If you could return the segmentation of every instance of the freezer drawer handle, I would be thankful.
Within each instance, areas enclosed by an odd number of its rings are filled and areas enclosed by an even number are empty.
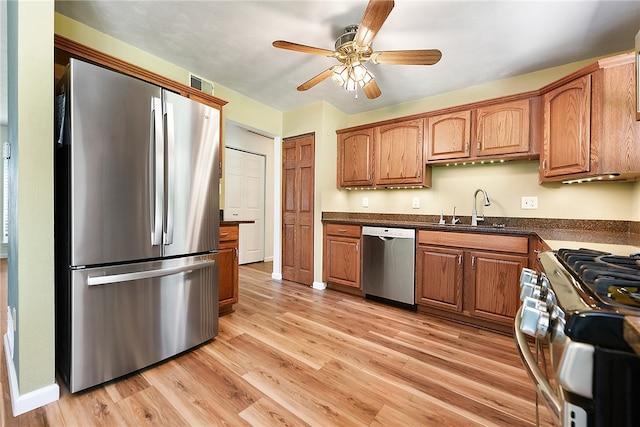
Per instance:
[[[178,273],[206,268],[216,264],[216,260],[208,260],[203,262],[181,266],[145,271],[129,273],[100,276],[89,276],[86,283],[90,286],[109,284],[150,278],[163,276],[167,276]]]

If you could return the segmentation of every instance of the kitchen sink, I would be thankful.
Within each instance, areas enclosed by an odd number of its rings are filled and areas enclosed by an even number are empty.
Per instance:
[[[474,229],[487,229],[504,228],[508,228],[503,224],[484,224],[475,226],[470,224],[464,224],[458,223],[454,224],[448,223],[443,224],[437,223],[432,223],[428,225],[449,228]]]

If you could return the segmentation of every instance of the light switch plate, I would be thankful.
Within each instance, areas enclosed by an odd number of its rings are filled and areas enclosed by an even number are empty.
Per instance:
[[[525,196],[521,197],[521,209],[538,209],[538,197],[536,196]]]
[[[368,197],[363,197],[362,200],[362,207],[368,208],[367,207],[369,206],[369,202]]]

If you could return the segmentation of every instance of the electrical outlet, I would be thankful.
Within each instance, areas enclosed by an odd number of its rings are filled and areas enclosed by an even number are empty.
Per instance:
[[[420,207],[420,201],[419,197],[414,197],[412,200],[412,208],[415,209],[419,209]]]
[[[365,208],[369,207],[369,202],[368,197],[363,197],[362,200],[362,207],[366,207]]]
[[[521,209],[538,209],[538,197],[536,196],[525,196],[521,197]]]

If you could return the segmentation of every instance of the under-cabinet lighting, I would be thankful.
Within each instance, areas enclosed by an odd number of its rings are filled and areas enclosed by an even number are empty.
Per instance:
[[[563,184],[571,184],[578,183],[578,184],[586,182],[601,181],[607,181],[605,180],[611,181],[615,180],[619,177],[620,173],[615,173],[611,174],[607,174],[590,177],[582,178],[567,180],[562,181]]]

